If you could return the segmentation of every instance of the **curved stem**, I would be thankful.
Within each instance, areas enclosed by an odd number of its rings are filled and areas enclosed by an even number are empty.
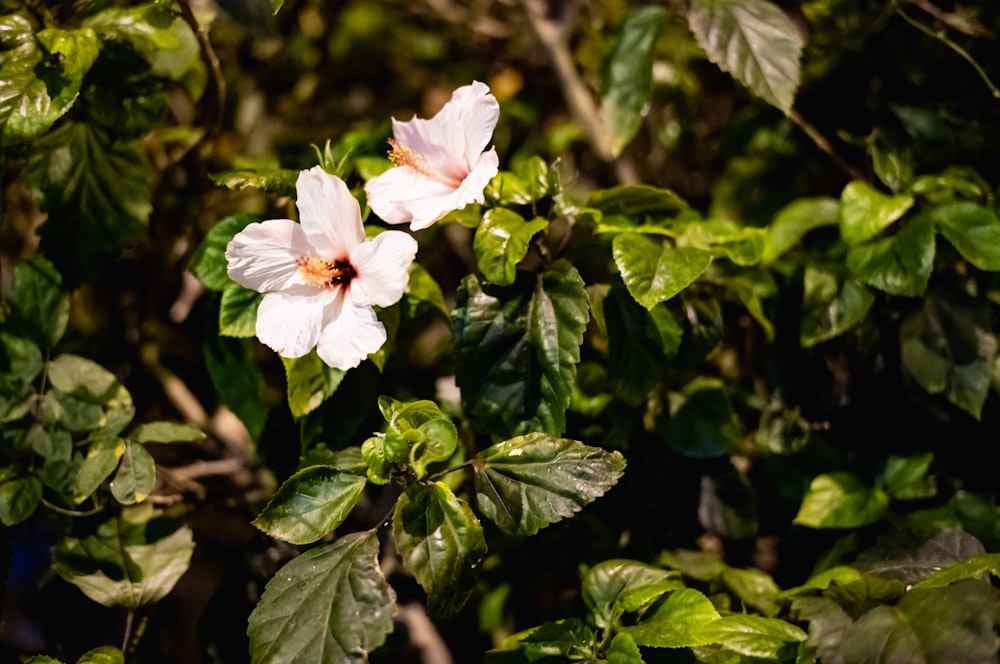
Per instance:
[[[862,172],[845,161],[835,150],[830,142],[812,124],[807,121],[795,110],[791,109],[787,116],[796,125],[809,137],[818,148],[826,154],[843,170],[853,179],[867,181],[868,179]]]

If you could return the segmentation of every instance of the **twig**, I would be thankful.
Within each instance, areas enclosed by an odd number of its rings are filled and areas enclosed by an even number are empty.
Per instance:
[[[908,0],[914,5],[947,26],[961,33],[974,37],[983,37],[988,38],[992,37],[992,33],[986,28],[977,22],[964,21],[960,18],[956,18],[956,13],[944,11],[928,0]]]
[[[638,181],[638,177],[630,163],[615,158],[611,137],[601,117],[590,90],[582,80],[576,68],[568,43],[571,21],[558,22],[547,17],[547,0],[520,0],[531,27],[547,53],[561,86],[564,97],[571,113],[587,134],[591,144],[600,160],[615,165],[618,178],[625,183],[634,183]],[[575,3],[568,10],[564,9],[564,17],[571,16]]]
[[[205,107],[207,119],[205,133],[194,142],[184,148],[181,154],[173,157],[171,162],[176,163],[186,154],[219,132],[222,126],[223,114],[226,92],[226,85],[219,59],[209,39],[207,30],[199,24],[190,5],[190,0],[177,0],[182,18],[194,34],[199,44],[201,58],[208,71],[208,85],[202,99],[206,100]],[[208,97],[210,92],[212,96]]]
[[[933,38],[940,41],[969,63],[988,87],[993,97],[1000,99],[1000,90],[991,80],[985,71],[967,51],[942,32],[936,31],[909,16],[902,8],[898,0],[893,3],[897,14],[913,27]]]
[[[89,510],[83,511],[63,508],[56,505],[43,498],[40,501],[43,506],[53,511],[67,516],[80,517],[85,517],[94,515],[99,513],[103,510],[103,506],[97,505]]]
[[[860,171],[845,161],[834,149],[831,143],[812,125],[807,121],[796,111],[793,108],[788,114],[789,119],[803,130],[819,149],[828,155],[837,165],[854,179],[867,181],[869,179]]]

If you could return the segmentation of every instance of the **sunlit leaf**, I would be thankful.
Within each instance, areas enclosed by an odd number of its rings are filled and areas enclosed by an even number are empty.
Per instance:
[[[989,392],[998,350],[997,338],[992,330],[990,308],[985,302],[975,300],[959,290],[932,290],[926,297],[921,308],[911,313],[900,325],[903,371],[930,394],[945,394],[949,401],[978,419]]]
[[[139,443],[150,443],[195,442],[204,439],[205,435],[201,430],[194,426],[164,421],[158,421],[140,424],[127,435],[129,439]]]
[[[225,336],[245,338],[256,336],[256,316],[258,307],[265,294],[242,287],[232,282],[224,290],[220,301],[219,324],[219,333]]]
[[[334,531],[347,517],[357,503],[366,484],[365,476],[340,471],[330,466],[310,466],[300,470],[285,480],[260,514],[253,522],[256,527],[274,537],[296,544],[306,544],[316,541]]]
[[[177,521],[164,517],[148,504],[123,509],[122,513],[99,524],[94,532],[82,538],[67,537],[59,541],[53,551],[53,569],[65,580],[77,586],[91,599],[106,606],[123,606],[131,610],[158,601],[171,591],[178,580],[188,568],[194,547],[191,528]]]
[[[644,215],[673,215],[689,206],[681,197],[671,190],[650,185],[641,184],[639,185],[625,185],[604,189],[600,189],[593,192],[587,202],[587,206],[597,209],[605,215],[618,215],[634,219],[640,218]]]
[[[216,184],[233,190],[254,189],[259,189],[266,194],[276,196],[294,196],[296,192],[296,184],[300,171],[290,169],[280,169],[258,170],[243,169],[241,170],[231,170],[215,174],[211,177]]]
[[[125,658],[123,652],[112,646],[101,646],[85,652],[77,661],[76,664],[125,664]]]
[[[836,224],[839,218],[840,206],[837,200],[830,198],[805,198],[795,200],[780,210],[767,229],[761,261],[765,264],[773,262],[797,244],[807,233],[813,229]]]
[[[297,419],[316,409],[327,399],[332,396],[347,372],[331,367],[322,361],[314,351],[300,358],[281,358],[285,369],[287,385],[287,400],[293,416]]]
[[[126,443],[123,439],[115,437],[99,437],[90,446],[73,484],[73,495],[75,503],[81,503],[93,494],[118,466],[119,462],[125,452]]]
[[[119,503],[129,505],[142,502],[147,498],[155,483],[156,475],[155,461],[148,451],[140,444],[125,438],[124,450],[116,473],[110,484],[111,493]]]
[[[610,452],[575,441],[538,433],[532,433],[494,445],[476,455],[472,462],[475,473],[476,499],[480,511],[507,532],[529,535],[550,524],[572,515],[603,494],[615,484],[624,471],[626,463],[620,452]]]
[[[778,659],[781,652],[787,644],[805,641],[808,635],[799,627],[783,620],[750,614],[735,614],[726,616],[714,621],[706,622],[696,629],[697,636],[710,642],[723,644],[727,649],[735,651],[745,656],[772,659]]]
[[[468,415],[475,425],[497,436],[508,436],[537,430],[559,436],[565,428],[565,411],[569,403],[584,332],[589,315],[589,306],[581,277],[570,263],[559,259],[542,275],[525,275],[514,285],[506,288],[483,286],[473,274],[462,282],[452,320],[455,339],[456,377]]]
[[[392,631],[395,611],[395,594],[378,567],[378,539],[374,530],[341,536],[331,544],[310,549],[282,567],[268,583],[263,595],[249,617],[250,658],[252,663],[281,662],[288,664],[362,664],[368,661],[367,654],[382,644],[387,634]]]
[[[240,214],[225,218],[211,228],[191,258],[188,268],[202,283],[206,288],[222,291],[234,283],[227,275],[228,264],[225,255],[225,249],[234,236],[248,225],[262,220],[258,215]]]
[[[840,230],[843,238],[851,246],[873,239],[885,229],[903,216],[914,205],[914,198],[907,194],[888,196],[874,189],[865,182],[856,180],[847,184],[841,194]]]
[[[919,296],[925,291],[933,266],[935,251],[933,223],[927,215],[919,215],[911,220],[895,235],[851,247],[847,255],[847,266],[858,279],[869,285],[894,295]]]
[[[42,485],[38,478],[32,475],[23,474],[19,469],[13,466],[2,466],[0,470],[0,522],[5,526],[11,526],[26,520],[34,513],[41,501],[42,495]]]
[[[640,304],[649,309],[679,293],[697,279],[708,267],[712,259],[711,252],[687,247],[676,247],[641,236],[620,234],[613,239],[613,251],[615,262],[630,293]]]
[[[73,449],[73,442],[70,432],[60,428],[47,429],[37,422],[31,428],[26,438],[26,443],[30,443],[33,450],[42,457],[54,460],[67,460],[71,458]]]
[[[936,227],[960,253],[963,257],[975,266],[983,270],[1000,271],[1000,218],[991,209],[969,202],[962,201],[949,203],[935,207],[928,212]]]
[[[798,28],[778,6],[764,0],[692,0],[687,13],[688,23],[698,43],[705,51],[709,59],[763,100],[787,113],[791,110],[800,80],[800,59],[804,41]]]
[[[667,599],[653,610],[644,615],[642,620],[636,624],[619,628],[620,632],[630,635],[637,645],[663,648],[679,648],[705,645],[714,642],[714,637],[702,635],[702,630],[721,617],[708,598],[697,590],[685,588],[671,593]]]
[[[1000,577],[1000,553],[983,553],[972,558],[951,564],[927,576],[917,583],[914,587],[924,589],[946,587],[964,579],[986,578],[987,576]]]
[[[645,664],[640,651],[632,636],[626,633],[619,633],[614,636],[607,650],[607,664]]]
[[[479,267],[488,282],[500,285],[508,286],[514,283],[516,272],[516,265],[525,257],[531,240],[534,235],[547,227],[548,222],[540,217],[526,222],[519,214],[504,208],[491,208],[483,215],[482,222],[476,230],[473,246],[477,257]]]
[[[661,595],[682,585],[675,572],[634,560],[620,559],[611,559],[599,563],[590,568],[583,579],[581,587],[582,598],[597,626],[603,629],[614,627],[625,611],[634,611],[651,602]]]
[[[428,610],[431,615],[442,620],[450,619],[462,608],[472,591],[478,574],[478,569],[487,551],[482,526],[466,502],[456,497],[446,485],[438,482],[431,484],[413,483],[398,500],[393,517],[393,538],[406,568],[411,571],[428,595]]]
[[[604,63],[602,81],[601,112],[606,126],[610,133],[612,154],[618,155],[636,134],[649,109],[652,83],[653,46],[669,14],[664,7],[650,6],[636,10],[625,22],[613,49]]]
[[[836,472],[820,475],[814,478],[795,518],[796,523],[813,528],[854,528],[880,520],[886,513],[888,508],[888,497],[882,489],[867,487],[855,474],[844,472]]]

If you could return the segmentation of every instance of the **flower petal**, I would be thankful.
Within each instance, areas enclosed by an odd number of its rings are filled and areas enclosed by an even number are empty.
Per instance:
[[[423,200],[432,201],[446,201],[454,192],[456,188],[417,173],[409,168],[398,167],[392,168],[380,175],[370,179],[366,186],[368,202],[375,214],[386,222],[396,224],[415,221],[412,206]],[[446,202],[431,203],[431,210],[420,213],[421,228],[428,226],[453,208],[448,208]],[[423,223],[429,215],[431,220]]]
[[[311,251],[310,245],[302,228],[298,223],[287,219],[275,219],[249,225],[229,242],[226,249],[227,273],[230,278],[245,287],[262,292],[281,290],[302,283],[296,260]]]
[[[330,260],[339,260],[347,257],[351,248],[364,240],[364,233],[359,205],[342,180],[323,171],[321,167],[317,166],[300,173],[297,182],[297,202],[301,225],[314,249],[314,255]]]
[[[384,307],[390,306],[400,300],[408,284],[409,278],[409,269],[413,262],[418,247],[417,243],[411,236],[399,231],[384,231],[372,240],[356,246],[351,252],[350,261],[357,273],[349,285],[353,296],[355,288],[361,288],[368,304]]]
[[[489,143],[499,119],[499,105],[496,99],[489,91],[488,85],[477,81],[470,85],[459,88],[453,94],[452,101],[460,110],[459,124],[464,134],[465,159],[470,168],[477,163],[480,155]]]
[[[344,293],[342,289],[317,289],[307,286],[298,286],[287,290],[268,293],[260,303],[257,314],[256,333],[260,341],[274,350],[283,357],[293,358],[302,357],[315,347],[320,337],[326,315],[325,310],[343,300]]]
[[[387,339],[386,331],[370,306],[357,304],[352,298],[342,298],[338,301],[339,309],[333,315],[328,317],[320,335],[317,347],[318,356],[327,364],[335,368],[346,371],[357,366],[370,354],[378,351]]]

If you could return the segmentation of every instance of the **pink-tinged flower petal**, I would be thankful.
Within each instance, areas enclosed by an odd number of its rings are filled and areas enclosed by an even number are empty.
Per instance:
[[[489,143],[499,119],[499,104],[486,85],[478,81],[458,89],[453,93],[452,102],[460,108],[459,122],[464,131],[465,159],[471,170]]]
[[[400,231],[384,231],[372,240],[356,246],[351,253],[350,259],[356,273],[350,284],[352,296],[358,287],[363,292],[365,301],[370,305],[386,307],[399,301],[406,289],[409,279],[409,272],[418,248],[417,242],[410,236]]]
[[[378,351],[387,339],[386,331],[370,306],[356,303],[352,297],[338,299],[338,310],[328,316],[318,341],[317,352],[320,358],[327,364],[335,368],[346,371],[357,366],[370,354]]]
[[[296,261],[299,257],[310,254],[311,247],[301,226],[293,221],[285,219],[275,219],[249,225],[229,242],[226,249],[227,273],[231,279],[245,287],[262,292],[266,292],[285,289],[302,282]]]
[[[314,254],[330,260],[338,260],[346,257],[351,248],[364,240],[364,233],[359,205],[342,180],[323,171],[321,167],[317,166],[300,173],[297,182],[297,202],[301,224],[307,238],[314,249]]]
[[[345,299],[343,289],[317,289],[307,286],[298,286],[285,290],[268,293],[260,303],[257,314],[256,333],[260,341],[274,350],[283,357],[293,358],[302,357],[318,344],[326,318],[330,315],[326,311]]]
[[[422,206],[421,201],[442,201],[431,205],[432,209],[419,214],[421,228],[428,226],[453,208],[448,208],[448,198],[455,192],[455,187],[424,176],[408,168],[393,168],[369,180],[366,189],[369,205],[378,217],[389,223],[397,224],[414,222],[414,206]],[[431,221],[424,223],[428,214],[432,217]]]

